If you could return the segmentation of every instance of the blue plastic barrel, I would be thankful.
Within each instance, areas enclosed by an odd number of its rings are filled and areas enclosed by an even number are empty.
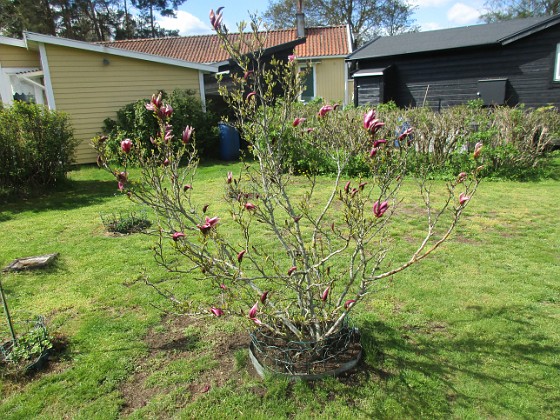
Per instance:
[[[239,133],[236,128],[226,123],[219,123],[220,145],[220,156],[221,160],[227,161],[238,160],[240,153],[240,138]]]

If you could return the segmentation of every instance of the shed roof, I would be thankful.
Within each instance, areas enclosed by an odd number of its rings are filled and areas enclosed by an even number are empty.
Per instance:
[[[378,37],[354,52],[348,59],[376,58],[400,55],[489,45],[506,44],[560,23],[560,15],[549,17],[536,17],[454,28],[430,31],[408,33],[392,36]]]
[[[230,58],[226,51],[222,47],[217,35],[207,35],[145,39],[140,39],[102,42],[101,45],[176,59],[199,63],[215,63],[222,62]],[[347,26],[318,27],[306,28],[305,42],[295,47],[295,56],[302,58],[341,56],[347,56],[352,50]],[[285,44],[298,39],[296,29],[273,30],[267,31],[264,48],[270,48],[274,46]],[[240,38],[239,33],[231,33],[233,43]]]

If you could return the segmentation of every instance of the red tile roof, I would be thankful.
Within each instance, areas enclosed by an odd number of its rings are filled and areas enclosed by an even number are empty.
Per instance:
[[[198,63],[214,63],[223,61],[229,58],[228,54],[222,49],[217,35],[201,35],[197,36],[160,38],[152,39],[138,39],[118,41],[100,42],[101,45],[188,61]],[[337,56],[345,56],[351,53],[346,26],[333,26],[331,27],[318,27],[306,28],[306,42],[295,47],[295,56],[302,58]],[[265,48],[283,44],[297,39],[296,29],[286,29],[284,30],[271,30],[266,33]],[[235,40],[239,39],[239,34],[229,34]]]

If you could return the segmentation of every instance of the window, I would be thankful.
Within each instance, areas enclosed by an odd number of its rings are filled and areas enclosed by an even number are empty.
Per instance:
[[[315,98],[315,70],[314,66],[308,66],[304,67],[300,67],[301,71],[305,73],[303,81],[304,83],[304,91],[302,94],[300,99],[304,102],[308,102]]]
[[[556,54],[555,59],[554,78],[555,83],[556,82],[560,82],[560,44],[557,44]]]
[[[19,100],[41,104],[45,103],[43,79],[43,72],[37,69],[13,68],[2,68],[0,72],[0,89],[1,99],[5,104],[9,104],[14,100]]]

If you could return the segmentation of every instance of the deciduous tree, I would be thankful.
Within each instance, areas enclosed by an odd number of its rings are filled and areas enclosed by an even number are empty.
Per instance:
[[[538,16],[554,15],[560,13],[560,0],[489,0],[485,2],[486,13],[481,17],[487,22],[491,22]]]
[[[412,16],[414,7],[402,0],[306,0],[303,5],[307,26],[349,24],[357,46],[377,35],[393,35],[399,33],[416,30]],[[263,16],[265,22],[276,28],[294,27],[295,17],[297,11],[298,1],[290,0],[271,0],[268,7]]]

